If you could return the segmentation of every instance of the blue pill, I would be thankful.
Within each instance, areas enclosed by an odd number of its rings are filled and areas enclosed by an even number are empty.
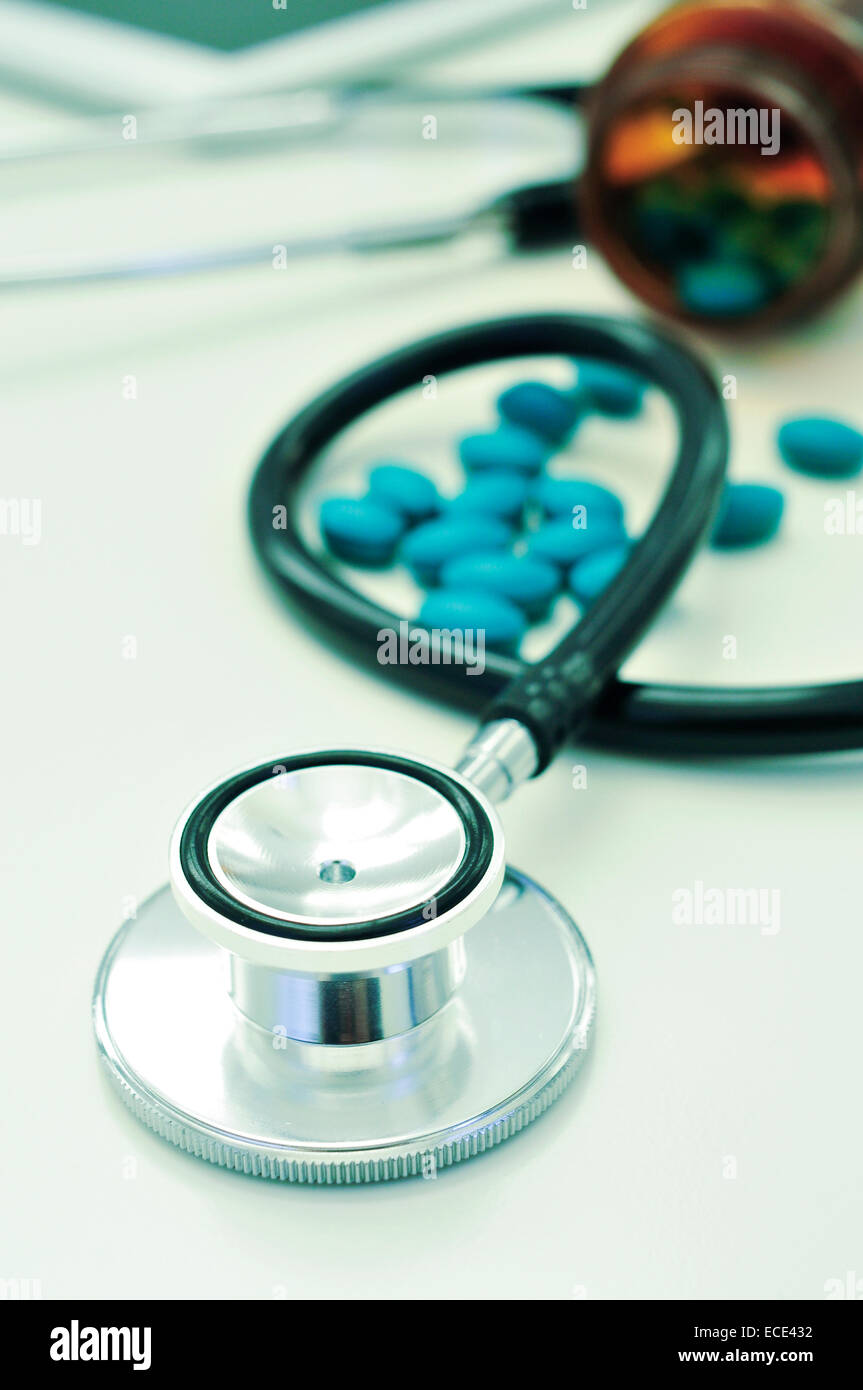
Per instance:
[[[573,526],[571,520],[563,518],[549,521],[532,534],[528,542],[528,553],[531,557],[565,569],[597,551],[605,550],[621,545],[626,539],[625,531],[620,522],[605,518],[600,518],[581,528]]]
[[[474,646],[478,640],[497,650],[511,650],[516,647],[526,628],[526,620],[520,609],[503,597],[485,592],[467,590],[458,592],[443,590],[428,594],[418,616],[419,623],[426,628],[472,636]]]
[[[789,466],[801,472],[822,477],[849,477],[859,473],[863,464],[863,433],[837,419],[817,417],[805,417],[791,420],[782,425],[778,432],[777,441],[780,454]]]
[[[733,260],[718,260],[692,263],[682,266],[676,278],[676,290],[682,304],[690,313],[715,318],[730,318],[754,312],[763,307],[770,297],[770,282],[764,272],[752,262]]]
[[[780,491],[770,486],[757,484],[726,484],[710,539],[712,547],[723,549],[751,546],[770,539],[777,532],[783,512],[784,498]]]
[[[641,408],[645,387],[643,379],[629,369],[603,362],[590,360],[577,362],[576,398],[600,413],[621,418],[629,418],[637,414]]]
[[[537,474],[546,462],[550,446],[535,434],[515,425],[504,424],[492,432],[466,436],[459,443],[459,456],[463,465],[469,472],[480,471],[512,471],[527,475]]]
[[[506,548],[511,540],[511,528],[498,518],[477,516],[455,517],[451,519],[440,519],[422,524],[404,539],[400,556],[423,582],[434,581],[441,567],[448,561],[459,556],[480,551],[492,551]]]
[[[323,501],[320,510],[320,528],[325,541],[334,555],[348,562],[373,567],[384,566],[391,561],[397,543],[404,530],[404,520],[395,512],[373,500],[329,497]]]
[[[444,505],[447,516],[466,515],[481,515],[496,516],[515,523],[520,519],[528,495],[529,485],[526,479],[515,473],[488,472],[472,478],[462,493]]]
[[[442,569],[440,582],[444,589],[488,592],[505,598],[520,608],[531,617],[537,617],[545,613],[551,600],[560,587],[560,577],[558,569],[543,561],[525,555],[517,556],[504,552],[469,555],[449,561]]]
[[[541,480],[536,489],[536,498],[545,513],[552,517],[573,516],[576,508],[584,508],[584,519],[589,525],[592,520],[609,520],[622,523],[624,511],[623,504],[619,497],[608,489],[588,480],[569,478],[546,478]]]
[[[403,515],[412,522],[425,519],[435,514],[440,508],[440,499],[434,483],[422,473],[401,465],[384,463],[378,465],[371,470],[369,477],[369,494],[372,499]]]
[[[569,575],[569,588],[582,607],[589,606],[604,590],[624,567],[629,553],[629,546],[624,544],[600,551],[586,558],[574,566]]]
[[[580,409],[578,400],[572,395],[539,381],[526,381],[514,385],[505,390],[498,399],[498,409],[503,418],[512,424],[531,431],[556,447],[568,439],[579,419]]]

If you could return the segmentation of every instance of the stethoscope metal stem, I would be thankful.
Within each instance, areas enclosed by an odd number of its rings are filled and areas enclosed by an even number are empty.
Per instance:
[[[312,257],[335,255],[362,255],[395,250],[409,250],[451,242],[473,228],[499,232],[506,231],[506,216],[491,209],[484,208],[461,215],[388,226],[360,226],[337,233],[313,233],[308,236],[228,247],[156,250],[126,258],[75,261],[62,254],[0,263],[0,289],[34,289],[65,285],[160,278],[258,266],[272,266]]]
[[[517,787],[534,775],[539,765],[538,749],[530,733],[524,725],[513,719],[501,719],[482,725],[470,742],[456,766],[456,771],[494,803],[505,801]]]
[[[400,966],[383,967],[363,973],[312,975],[276,970],[251,963],[237,955],[230,956],[230,995],[240,1012],[276,1039],[283,1037],[300,1042],[340,1045],[366,1044],[407,1032],[435,1014],[454,993],[464,976],[465,954],[462,937],[440,950]]]

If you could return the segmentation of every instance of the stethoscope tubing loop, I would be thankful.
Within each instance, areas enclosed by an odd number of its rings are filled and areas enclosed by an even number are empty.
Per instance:
[[[553,666],[545,666],[541,706],[532,722],[547,759],[553,746],[578,722],[581,738],[609,747],[660,756],[749,756],[840,751],[863,746],[863,681],[772,687],[716,687],[621,681],[614,671],[678,581],[713,516],[724,473],[729,437],[720,395],[706,370],[688,348],[649,324],[603,317],[540,314],[455,328],[385,356],[324,391],[289,422],[266,450],[251,481],[247,515],[254,549],[266,573],[282,594],[295,599],[329,629],[337,631],[361,658],[374,660],[378,630],[398,624],[399,616],[347,586],[308,546],[287,503],[318,453],[357,418],[396,393],[421,384],[422,379],[493,360],[538,355],[592,356],[633,368],[669,394],[681,428],[677,462],[656,515],[623,571],[568,636],[567,683],[556,699]],[[465,705],[495,697],[494,718],[513,702],[520,682],[518,719],[531,718],[523,686],[539,670],[510,655],[488,651],[483,673],[468,679],[459,664],[407,667],[412,678]],[[272,523],[277,506],[286,513],[278,530]]]

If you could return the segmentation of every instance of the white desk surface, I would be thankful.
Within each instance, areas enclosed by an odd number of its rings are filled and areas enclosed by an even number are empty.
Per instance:
[[[244,497],[256,456],[284,419],[316,389],[374,354],[457,321],[536,308],[633,309],[596,257],[578,274],[563,253],[517,262],[480,246],[359,264],[319,265],[6,297],[0,349],[4,496],[42,499],[42,543],[4,536],[3,940],[3,1277],[40,1279],[44,1296],[206,1298],[538,1298],[823,1297],[825,1281],[863,1270],[860,1185],[861,759],[683,765],[571,749],[503,810],[511,860],[557,894],[583,927],[598,966],[601,1011],[593,1056],[568,1093],[542,1120],[492,1154],[428,1181],[332,1191],[285,1187],[242,1178],[185,1157],[138,1125],[107,1086],[97,1063],[88,1016],[93,973],[130,895],[141,900],[166,879],[166,844],[175,817],[198,788],[239,764],[312,743],[394,744],[444,760],[457,754],[471,720],[333,652],[276,601],[254,564],[244,526]],[[717,369],[738,375],[732,473],[785,486],[788,520],[776,544],[735,558],[704,554],[628,670],[652,677],[742,683],[856,675],[863,653],[859,599],[863,537],[824,535],[823,502],[843,489],[792,478],[777,462],[770,437],[782,414],[811,406],[862,421],[860,295],[814,329],[755,352],[715,351]],[[550,171],[567,159],[565,145],[484,141],[488,154],[466,153],[442,123],[436,144],[366,135],[320,152],[195,159],[189,151],[116,158],[98,175],[82,166],[35,166],[4,177],[5,253],[143,245],[254,232],[273,243],[304,219],[335,222],[347,206],[413,211]],[[781,930],[674,926],[670,895],[694,884],[781,889]],[[611,466],[636,512],[643,503],[637,476],[620,457]],[[572,763],[587,764],[588,789],[572,790]],[[724,635],[738,637],[737,661],[720,658]],[[137,638],[137,660],[122,659],[125,636]],[[137,400],[122,398],[127,375],[137,377]],[[26,108],[6,95],[3,120]]]

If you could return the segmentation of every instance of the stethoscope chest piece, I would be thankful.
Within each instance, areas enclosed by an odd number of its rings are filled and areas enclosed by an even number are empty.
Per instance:
[[[107,1072],[139,1119],[183,1150],[231,1169],[290,1182],[345,1183],[424,1175],[488,1149],[524,1127],[556,1099],[586,1053],[594,1012],[594,974],[587,946],[566,912],[528,878],[504,866],[502,831],[492,806],[467,780],[445,769],[389,753],[334,750],[297,755],[244,771],[204,793],[181,818],[171,846],[171,884],[156,893],[116,935],[100,967],[94,1002],[95,1030]]]

